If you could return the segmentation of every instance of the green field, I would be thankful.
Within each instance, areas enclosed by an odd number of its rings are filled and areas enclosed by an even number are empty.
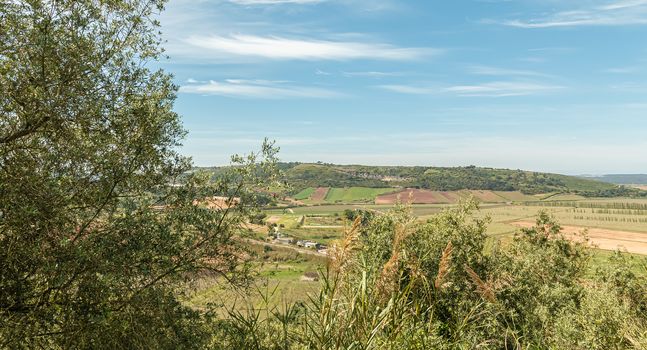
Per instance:
[[[364,202],[373,202],[377,196],[385,193],[394,192],[395,188],[378,188],[356,187],[352,187],[348,188],[331,188],[326,196],[325,201],[331,203],[341,203]]]
[[[311,187],[310,187],[308,188],[307,188],[298,193],[299,194],[294,195],[294,199],[301,200],[305,200],[310,198],[313,193],[314,193],[315,189]]]

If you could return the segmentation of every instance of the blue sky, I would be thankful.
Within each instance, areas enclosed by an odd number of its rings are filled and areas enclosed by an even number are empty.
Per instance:
[[[338,0],[171,0],[161,18],[168,58],[160,66],[172,74],[180,88],[175,106],[189,132],[181,151],[202,166],[227,164],[231,154],[257,150],[264,137],[276,140],[283,160],[385,165],[492,166],[574,174],[647,173],[647,0],[454,0],[450,1]]]

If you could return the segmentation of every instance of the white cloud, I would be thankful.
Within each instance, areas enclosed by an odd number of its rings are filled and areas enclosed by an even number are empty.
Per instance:
[[[216,58],[223,58],[241,56],[273,59],[280,60],[348,60],[359,59],[392,60],[398,61],[405,60],[415,60],[441,53],[443,50],[427,48],[404,48],[382,43],[371,43],[347,41],[337,41],[306,39],[294,39],[275,36],[237,35],[226,36],[192,36],[185,40],[186,43],[201,51],[203,55],[207,55]]]
[[[514,96],[531,95],[546,92],[552,90],[561,89],[564,87],[558,86],[546,85],[537,83],[509,82],[493,82],[476,85],[471,85],[453,86],[445,89],[445,91],[452,92],[462,96],[480,96],[499,97]]]
[[[253,80],[235,79],[227,79],[221,82],[211,80],[207,83],[183,85],[180,89],[180,93],[185,93],[207,95],[215,95],[231,97],[261,98],[268,99],[297,98],[332,98],[344,96],[341,94],[330,90],[319,88],[286,85],[284,81]]]
[[[517,82],[497,82],[469,85],[460,85],[445,87],[432,87],[401,85],[381,85],[380,88],[399,93],[410,94],[454,94],[459,96],[472,97],[502,97],[517,96],[534,95],[564,88],[565,87],[537,83]]]
[[[610,3],[601,4],[587,8],[582,8],[566,11],[561,11],[542,17],[526,20],[510,20],[497,23],[515,27],[526,28],[544,28],[557,27],[580,26],[611,26],[647,24],[647,0],[623,0]]]
[[[641,69],[640,68],[635,66],[630,66],[626,67],[617,67],[605,69],[604,72],[608,73],[619,74],[628,74],[637,72]]]
[[[241,5],[265,5],[286,4],[307,4],[320,3],[326,0],[229,0],[229,2]]]
[[[350,77],[364,77],[381,78],[385,77],[398,76],[402,75],[402,73],[394,72],[390,72],[370,71],[367,71],[363,72],[345,72],[341,73],[345,76]]]
[[[622,1],[618,1],[614,3],[608,5],[602,6],[599,8],[606,10],[613,10],[629,8],[638,6],[647,5],[647,0],[626,0]]]
[[[470,73],[479,75],[494,76],[517,76],[540,77],[550,77],[550,75],[539,72],[528,70],[521,70],[513,69],[501,68],[486,66],[470,66],[469,69]]]
[[[394,84],[392,85],[380,85],[377,87],[387,90],[399,93],[408,94],[418,94],[422,95],[427,94],[432,94],[441,92],[439,88],[413,86],[407,85]]]

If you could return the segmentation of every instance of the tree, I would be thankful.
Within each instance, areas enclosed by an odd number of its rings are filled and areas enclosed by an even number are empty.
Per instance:
[[[208,271],[232,278],[232,273],[245,267],[245,255],[235,237],[238,226],[254,211],[255,191],[273,171],[275,149],[266,142],[261,153],[232,159],[238,166],[211,183],[207,174],[187,174],[191,161],[177,153],[185,132],[172,108],[176,90],[168,73],[150,70],[146,63],[158,59],[162,53],[155,14],[163,9],[164,0],[38,0],[26,1],[0,0],[0,267],[0,348],[181,348],[199,345],[202,334],[200,315],[179,303],[181,284],[199,272]],[[210,209],[200,200],[212,196],[228,196],[227,205],[219,210]]]

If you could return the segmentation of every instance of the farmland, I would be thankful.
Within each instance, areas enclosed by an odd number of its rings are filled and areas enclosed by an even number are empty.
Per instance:
[[[327,202],[335,203],[340,202],[344,203],[353,202],[372,202],[378,196],[384,193],[393,192],[394,188],[377,188],[355,187],[348,188],[334,188],[330,190],[325,198]]]
[[[579,240],[581,231],[587,230],[592,248],[592,270],[602,265],[614,250],[626,251],[639,260],[647,253],[647,200],[626,198],[587,199],[576,195],[547,195],[530,196],[512,192],[491,192],[501,198],[498,202],[481,203],[477,217],[490,217],[487,233],[492,241],[509,242],[515,232],[533,225],[539,211],[546,211],[555,217],[562,227],[565,236]],[[191,306],[202,307],[210,302],[227,300],[230,307],[244,308],[268,302],[277,305],[287,302],[307,300],[307,295],[317,291],[318,284],[304,279],[305,272],[321,270],[325,267],[325,258],[301,254],[289,247],[279,248],[273,246],[265,252],[259,250],[259,277],[252,292],[247,294],[234,290],[224,290],[215,284],[206,283],[195,288],[190,300]],[[283,225],[280,232],[301,240],[310,240],[329,245],[341,237],[350,224],[343,214],[348,210],[366,210],[379,215],[395,208],[394,204],[359,203],[308,205],[286,208],[267,209],[268,221]],[[439,203],[435,204],[408,204],[409,211],[422,222],[447,209],[453,207],[456,203]],[[464,191],[459,198],[464,198],[477,191]],[[261,294],[270,296],[270,300],[261,299]],[[638,266],[636,272],[643,273]],[[233,295],[235,302],[230,301]],[[481,198],[489,198],[482,194]],[[538,198],[548,198],[543,201]]]
[[[322,284],[314,280],[324,275],[334,251],[329,249],[343,237],[356,217],[393,217],[392,210],[405,208],[419,225],[425,225],[442,212],[458,206],[465,200],[472,199],[479,203],[479,210],[471,215],[477,219],[487,219],[485,250],[504,249],[515,245],[514,234],[534,226],[540,212],[547,212],[558,222],[565,239],[582,242],[586,236],[590,261],[585,270],[587,275],[594,276],[599,269],[607,268],[616,251],[622,251],[624,259],[629,259],[632,271],[639,275],[646,274],[642,262],[647,253],[647,199],[639,188],[630,189],[596,181],[563,176],[477,168],[443,169],[428,168],[422,172],[418,169],[332,166],[316,164],[299,164],[287,169],[293,188],[263,210],[265,223],[255,227],[254,264],[257,274],[250,288],[244,291],[223,286],[215,280],[203,279],[188,293],[186,303],[196,309],[203,309],[214,303],[224,306],[220,312],[249,314],[262,310],[278,310],[285,305],[306,303],[320,292]],[[607,196],[625,189],[633,197]],[[465,179],[442,178],[454,172]],[[476,185],[461,187],[462,181],[473,181]],[[416,183],[420,179],[431,180],[426,183]],[[258,314],[261,319],[270,316]]]
[[[647,200],[626,198],[598,199],[579,199],[575,196],[549,196],[547,200],[519,201],[510,201],[514,197],[525,200],[533,197],[513,192],[500,193],[477,191],[450,192],[417,191],[411,198],[416,199],[415,194],[424,194],[429,199],[438,201],[432,204],[408,204],[409,209],[420,221],[424,221],[445,209],[454,206],[459,199],[470,196],[482,202],[478,216],[491,218],[487,233],[498,239],[508,239],[516,231],[531,224],[540,211],[548,211],[570,233],[589,229],[593,244],[599,243],[601,249],[612,250],[618,248],[638,253],[647,252],[642,248],[642,244],[647,244]],[[335,237],[339,237],[348,221],[344,216],[345,210],[366,210],[376,213],[383,213],[393,208],[396,201],[389,201],[395,194],[377,196],[376,204],[366,203],[328,204],[290,208],[290,213],[280,209],[273,209],[266,211],[274,222],[282,223],[287,231],[299,238],[306,238],[316,240],[322,243],[330,243]]]

